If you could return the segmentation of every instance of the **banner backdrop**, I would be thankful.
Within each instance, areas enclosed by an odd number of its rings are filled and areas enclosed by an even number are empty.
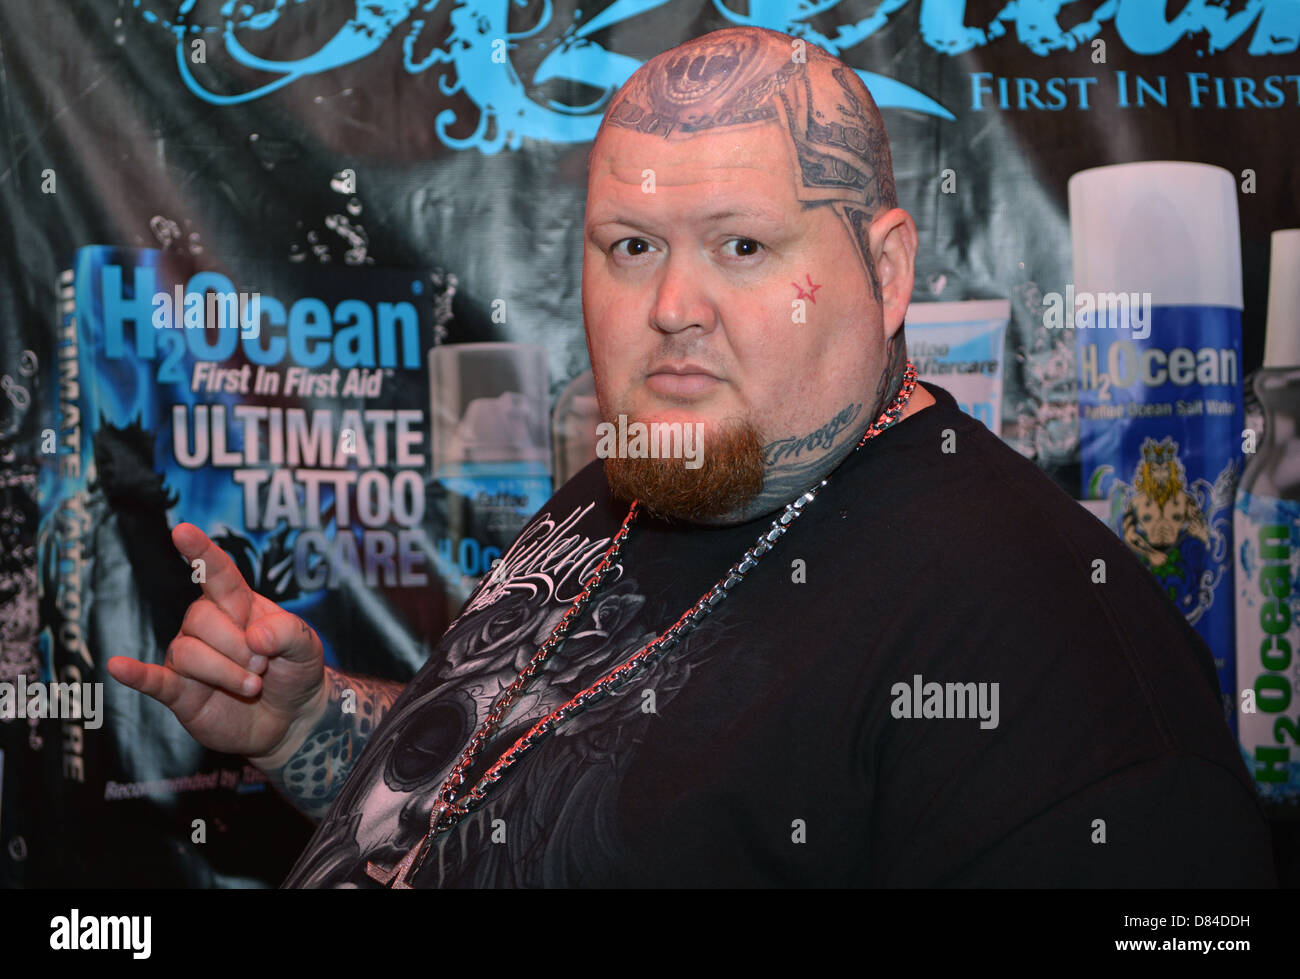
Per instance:
[[[586,154],[611,95],[643,61],[685,39],[735,23],[774,28],[818,44],[858,70],[884,112],[901,204],[915,217],[921,236],[914,304],[996,301],[907,331],[923,370],[1076,497],[1110,498],[1121,511],[1127,476],[1082,470],[1079,365],[1072,331],[1052,329],[1047,311],[1072,282],[1069,177],[1097,165],[1159,160],[1211,163],[1230,174],[1239,221],[1244,307],[1219,360],[1229,428],[1239,422],[1242,378],[1261,361],[1270,231],[1300,225],[1300,4],[1293,0],[898,0],[830,2],[625,0],[590,7],[566,0],[249,0],[83,0],[30,4],[7,0],[0,7],[0,354],[0,683],[104,683],[98,713],[38,719],[13,710],[0,720],[0,885],[275,886],[311,830],[244,760],[201,749],[161,706],[113,682],[103,664],[117,654],[159,663],[199,585],[168,539],[175,522],[195,522],[230,552],[255,588],[311,622],[335,667],[398,680],[412,677],[475,583],[553,487],[590,457],[594,411],[579,301]],[[1189,522],[1181,561],[1216,539],[1213,512],[1204,537]],[[1231,649],[1214,647],[1229,704]]]

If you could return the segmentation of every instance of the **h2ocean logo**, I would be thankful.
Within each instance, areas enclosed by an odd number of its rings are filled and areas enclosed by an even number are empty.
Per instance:
[[[99,300],[104,356],[112,361],[132,353],[140,362],[162,359],[157,380],[166,383],[185,383],[186,377],[178,368],[186,353],[198,361],[223,361],[233,356],[238,345],[251,365],[264,367],[277,366],[287,359],[300,367],[393,368],[417,369],[422,362],[418,312],[411,301],[368,301],[349,297],[332,305],[317,297],[303,296],[287,305],[271,295],[237,293],[231,280],[217,272],[199,272],[171,292],[157,289],[158,269],[144,261],[133,265],[88,263],[86,270],[92,293],[84,298]],[[201,329],[222,322],[239,329]]]

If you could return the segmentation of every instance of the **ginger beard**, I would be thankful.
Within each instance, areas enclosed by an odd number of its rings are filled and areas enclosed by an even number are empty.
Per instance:
[[[624,501],[639,500],[642,507],[660,519],[688,521],[725,514],[737,510],[762,491],[765,470],[762,435],[753,424],[746,420],[707,425],[703,433],[699,468],[686,468],[686,458],[621,458],[613,455],[604,460],[606,479],[615,498]]]

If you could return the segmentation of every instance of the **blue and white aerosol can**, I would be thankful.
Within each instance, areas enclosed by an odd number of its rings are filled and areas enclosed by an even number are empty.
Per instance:
[[[1220,683],[1226,718],[1233,725],[1236,677],[1232,555],[1232,503],[1242,464],[1242,274],[1235,178],[1223,168],[1187,162],[1144,162],[1084,170],[1069,179],[1069,194],[1074,280],[1067,289],[1064,311],[1076,330],[1083,496],[1106,502],[1106,518],[1210,647]]]

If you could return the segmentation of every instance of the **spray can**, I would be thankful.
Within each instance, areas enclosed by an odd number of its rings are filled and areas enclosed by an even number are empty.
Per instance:
[[[1079,382],[1080,438],[1084,499],[1105,501],[1105,517],[1213,651],[1228,723],[1235,726],[1235,645],[1232,561],[1232,505],[1242,457],[1242,278],[1235,180],[1228,171],[1208,165],[1180,162],[1145,162],[1084,170],[1069,179],[1069,198],[1074,274],[1063,301],[1065,326],[1075,328]]]
[[[1234,535],[1236,540],[1238,733],[1243,759],[1270,814],[1294,817],[1300,809],[1300,228],[1273,232],[1264,365],[1253,381],[1264,412],[1264,432],[1245,432],[1249,461],[1239,485],[1234,513]]]

